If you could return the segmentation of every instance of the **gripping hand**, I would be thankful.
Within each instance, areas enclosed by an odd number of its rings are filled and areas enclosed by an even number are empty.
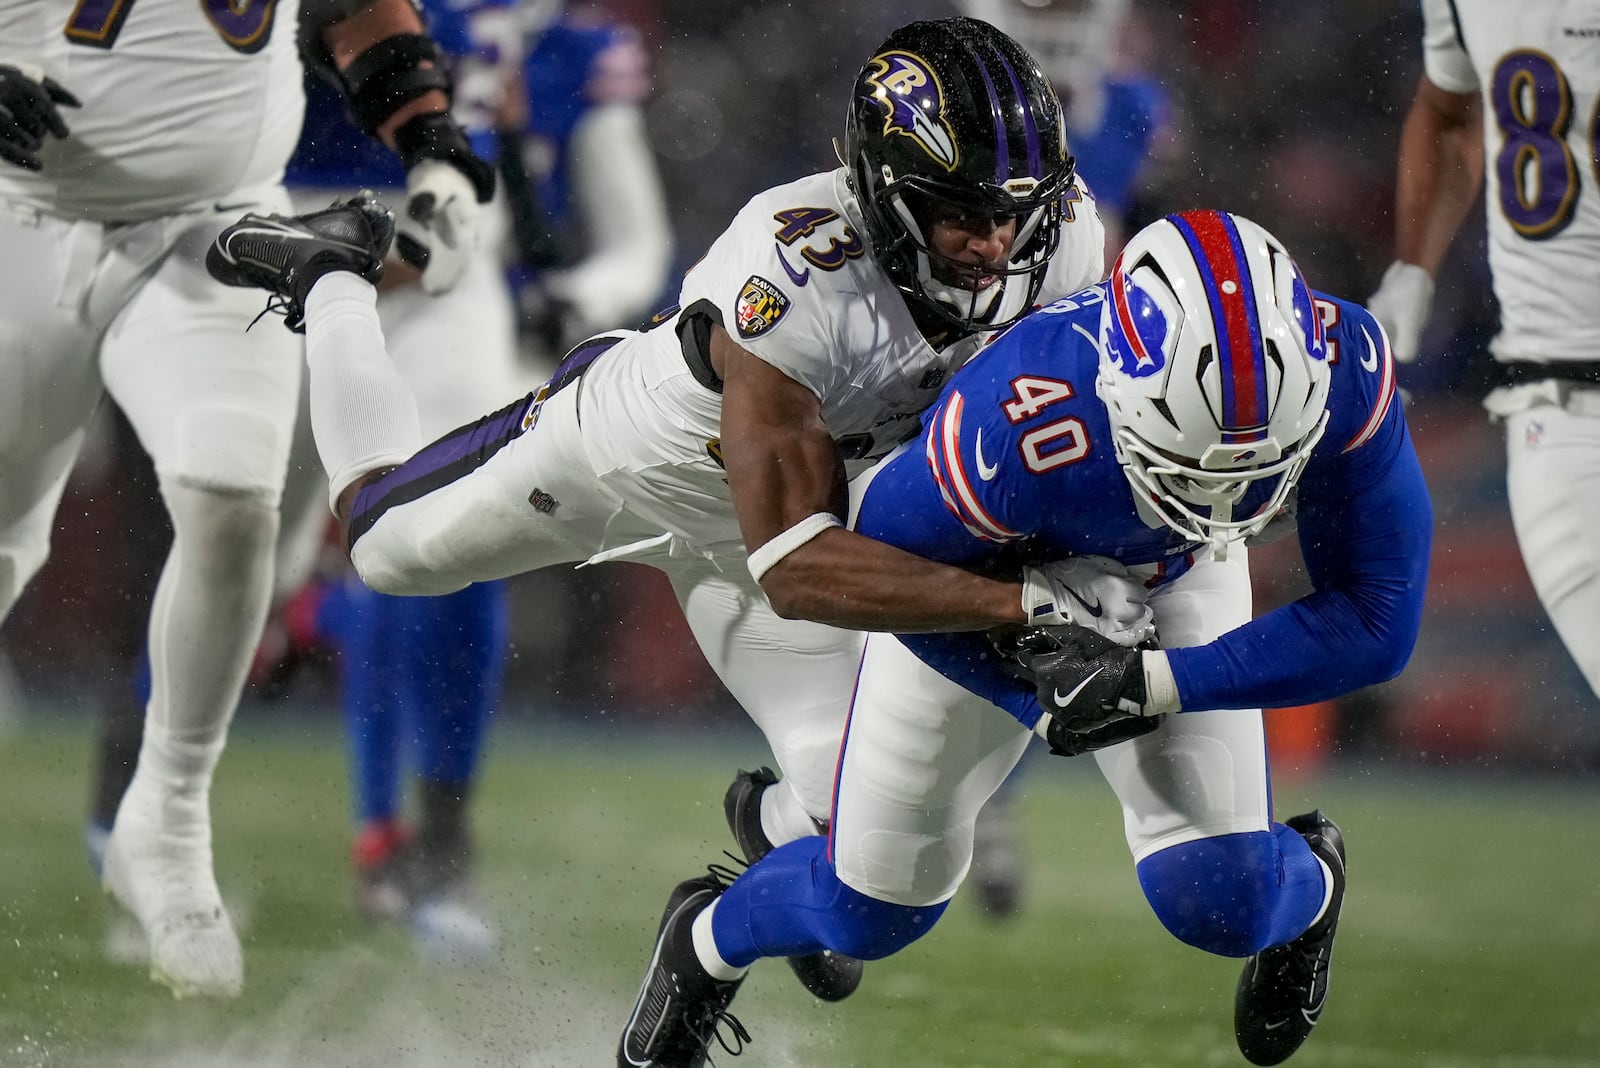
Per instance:
[[[1162,717],[1146,714],[1146,688],[1142,650],[1118,645],[1090,629],[1071,626],[1020,627],[995,635],[994,645],[1013,674],[1035,685],[1044,712],[1034,729],[1057,755],[1077,755],[1106,747],[1154,731]]]
[[[1155,637],[1153,614],[1146,602],[1147,591],[1121,563],[1106,557],[1087,555],[1023,569],[1023,607],[1031,624],[1053,626],[1073,624],[1090,629],[1120,646],[1133,646]]]
[[[1435,288],[1433,279],[1422,266],[1395,261],[1387,268],[1378,288],[1368,300],[1367,307],[1386,333],[1395,359],[1404,363],[1414,362],[1418,358],[1422,332],[1428,318]]]
[[[29,65],[0,65],[0,157],[19,167],[36,171],[43,168],[38,152],[46,135],[65,138],[70,132],[59,111],[59,106],[80,107],[79,101],[67,90],[44,74],[42,69]]]

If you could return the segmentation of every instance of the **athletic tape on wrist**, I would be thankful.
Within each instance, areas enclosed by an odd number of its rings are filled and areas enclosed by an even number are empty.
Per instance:
[[[838,517],[830,513],[823,512],[810,515],[774,537],[748,556],[747,567],[758,584],[765,574],[784,558],[829,528],[843,526]]]
[[[1143,715],[1151,716],[1169,712],[1178,712],[1181,708],[1181,699],[1167,654],[1163,651],[1144,651],[1141,658],[1146,688],[1146,697]]]

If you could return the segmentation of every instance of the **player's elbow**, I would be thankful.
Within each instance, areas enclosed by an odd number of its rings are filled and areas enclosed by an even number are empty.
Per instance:
[[[812,619],[812,599],[808,594],[808,584],[795,573],[798,569],[785,569],[780,565],[762,577],[760,585],[774,613],[782,618],[792,620]]]

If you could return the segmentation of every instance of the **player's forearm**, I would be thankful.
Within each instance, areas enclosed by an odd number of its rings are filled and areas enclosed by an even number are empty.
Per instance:
[[[1000,624],[1024,622],[1020,584],[992,579],[926,559],[841,528],[827,530],[783,558],[762,577],[762,585],[775,610],[783,617],[805,619],[853,630],[911,633],[980,630]]]
[[[348,16],[324,26],[321,36],[337,71],[345,72],[356,58],[380,42],[394,36],[407,34],[420,35],[426,32],[420,16],[409,0],[374,0]],[[445,92],[435,89],[403,103],[376,128],[376,135],[388,147],[395,148],[394,133],[408,121],[418,115],[449,111],[451,101]]]
[[[1402,130],[1396,193],[1395,260],[1421,266],[1431,275],[1436,275],[1450,243],[1473,204],[1482,181],[1482,147],[1479,115],[1473,98],[1448,93],[1423,78]]]

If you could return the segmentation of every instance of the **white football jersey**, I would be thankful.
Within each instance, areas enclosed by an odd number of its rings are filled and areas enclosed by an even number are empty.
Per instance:
[[[685,309],[703,299],[717,306],[724,326],[735,341],[818,395],[823,421],[845,455],[848,472],[853,476],[918,431],[920,412],[937,398],[946,379],[982,346],[978,335],[936,351],[920,334],[904,298],[869,251],[861,211],[846,182],[846,169],[840,168],[768,190],[751,199],[707,253],[686,275],[678,303]],[[1104,230],[1090,200],[1073,201],[1072,222],[1064,222],[1061,244],[1039,300],[1044,303],[1102,279]],[[1002,299],[1022,300],[1009,291]]]
[[[1498,360],[1600,360],[1600,122],[1600,4],[1584,0],[1422,0],[1426,23],[1424,56],[1427,78],[1446,91],[1479,94],[1483,110],[1489,255],[1503,325],[1491,349]]]
[[[56,215],[105,221],[131,221],[229,202],[236,192],[279,182],[302,125],[304,102],[297,46],[297,0],[0,0],[0,50],[9,62],[35,65],[77,97],[83,107],[60,109],[72,135],[64,139],[47,138],[39,152],[45,168],[39,173],[0,163],[0,199],[18,201]]]
[[[683,309],[709,301],[734,341],[817,394],[821,415],[852,477],[919,431],[919,414],[936,399],[949,376],[980,349],[985,338],[977,335],[937,351],[920,334],[902,295],[868,250],[860,210],[841,167],[765,191],[752,199],[686,275],[678,302]],[[741,545],[721,463],[721,397],[697,381],[687,363],[674,318],[643,334],[623,333],[625,340],[598,361],[584,379],[582,425],[589,456],[609,486],[632,510],[700,547]],[[1092,201],[1076,187],[1068,201],[1072,209],[1039,301],[1050,301],[1104,277],[1104,229]]]

